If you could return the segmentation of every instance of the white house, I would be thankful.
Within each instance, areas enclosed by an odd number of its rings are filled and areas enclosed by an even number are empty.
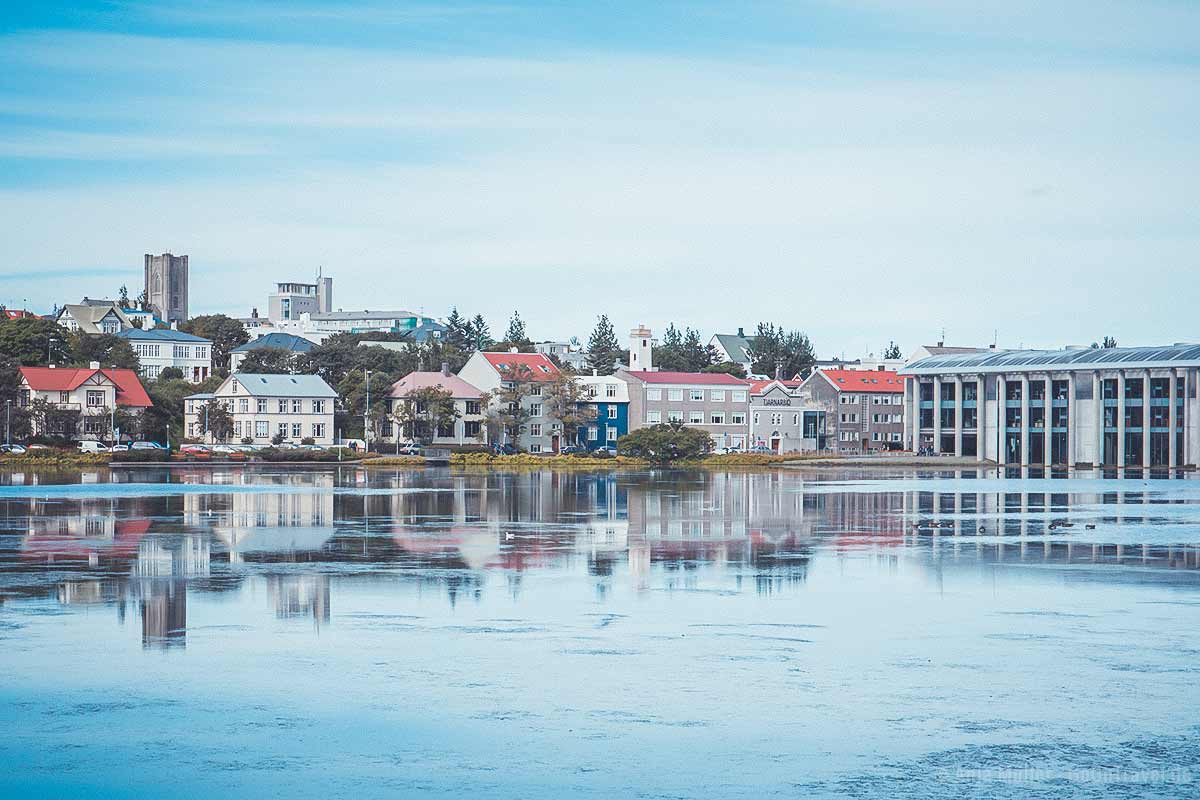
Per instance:
[[[317,375],[271,375],[236,373],[227,378],[211,395],[192,395],[185,399],[185,433],[190,438],[211,438],[205,424],[204,407],[209,398],[224,403],[233,418],[232,440],[251,439],[256,444],[267,444],[278,436],[284,442],[297,443],[310,438],[318,445],[328,446],[334,443],[334,404],[337,393]]]
[[[448,365],[443,364],[441,372],[412,372],[395,382],[389,397],[389,419],[383,426],[382,437],[385,441],[412,441],[402,429],[398,418],[401,406],[410,402],[409,394],[420,389],[435,388],[451,393],[458,417],[453,422],[437,431],[431,444],[444,446],[482,443],[485,437],[483,395],[481,390],[450,372]]]
[[[531,453],[558,452],[563,444],[561,424],[549,415],[545,405],[544,386],[556,380],[562,374],[546,354],[538,353],[499,352],[475,352],[459,372],[459,377],[491,396],[490,407],[495,408],[502,402],[498,395],[502,389],[513,385],[512,376],[518,372],[526,375],[530,390],[520,401],[522,408],[528,415],[528,421],[522,425],[515,442],[506,442]]]
[[[65,304],[59,311],[55,321],[70,332],[81,332],[89,335],[116,334],[132,326],[131,321],[114,301],[101,301],[85,298],[81,304]]]
[[[88,368],[24,367],[20,369],[21,381],[17,401],[21,407],[27,407],[36,400],[43,400],[58,407],[81,413],[78,431],[35,431],[54,435],[63,435],[95,440],[112,440],[112,411],[117,408],[130,412],[139,413],[153,404],[133,369],[101,369],[98,362],[92,362]]]
[[[117,334],[129,342],[138,356],[142,375],[148,378],[157,378],[165,367],[179,368],[186,380],[195,383],[206,379],[211,371],[212,341],[173,329],[146,329],[130,328]]]

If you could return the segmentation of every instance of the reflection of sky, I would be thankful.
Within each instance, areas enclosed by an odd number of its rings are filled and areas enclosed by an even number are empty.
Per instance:
[[[0,498],[0,642],[6,655],[0,717],[8,732],[4,794],[34,785],[54,795],[347,794],[393,796],[421,788],[456,796],[756,796],[794,792],[796,782],[813,782],[812,796],[831,796],[847,780],[865,797],[896,797],[891,769],[920,797],[980,761],[1016,768],[1036,757],[1055,770],[1186,764],[1194,665],[1200,562],[1192,545],[1117,546],[1094,531],[974,535],[969,527],[913,530],[915,520],[963,520],[896,482],[841,494],[796,475],[677,473],[599,475],[380,473],[367,478],[373,488],[436,489],[355,496],[332,491],[349,479],[337,475],[262,476],[244,471],[236,493],[160,493],[102,500],[116,520],[111,527],[68,526],[61,536],[55,519],[92,514],[96,498]],[[1134,539],[1156,535],[1135,511],[1088,492],[1059,498],[1061,516],[1075,516],[1077,498],[1107,510]],[[962,794],[1024,797],[1030,788],[967,783]],[[991,525],[1008,515],[1003,501],[975,504]],[[1195,498],[1169,508],[1185,521],[1200,516]]]

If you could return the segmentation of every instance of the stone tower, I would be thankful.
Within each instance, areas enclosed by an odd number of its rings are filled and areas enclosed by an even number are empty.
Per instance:
[[[145,290],[150,308],[159,319],[167,323],[187,321],[188,317],[188,255],[176,256],[170,253],[159,255],[144,254]]]

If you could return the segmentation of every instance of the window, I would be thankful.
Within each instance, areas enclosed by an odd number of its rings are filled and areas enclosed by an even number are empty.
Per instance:
[[[590,398],[595,398],[597,395],[597,388],[594,384],[587,386],[587,396]]]
[[[702,402],[704,399],[704,391],[697,389],[690,389],[690,400],[696,402]]]
[[[59,403],[66,403],[70,402],[70,395],[69,391],[59,391]]]
[[[280,437],[286,438],[288,434],[288,424],[280,422],[277,426],[277,432]]]
[[[745,424],[746,416],[744,412],[731,412],[730,417],[730,423],[734,425],[741,425]]]
[[[242,437],[243,433],[243,422],[239,420],[234,422],[234,433],[238,438]]]
[[[668,401],[683,401],[683,389],[668,389]]]
[[[302,428],[302,423],[292,423],[291,430],[291,434],[293,438],[298,439],[303,437]]]
[[[302,400],[298,399],[293,399],[291,402],[291,412],[294,414],[298,414],[302,413]]]
[[[538,453],[542,452],[542,445],[539,443],[532,443],[529,447],[529,453]]]
[[[587,431],[587,439],[590,441],[598,441],[598,428],[595,426],[588,426]]]
[[[710,415],[710,424],[715,425],[725,425],[725,414],[722,412],[715,412]]]
[[[689,414],[689,424],[704,424],[704,415],[702,411],[691,411]]]
[[[606,384],[605,389],[605,396],[609,398],[615,398],[617,394],[617,386],[614,384]]]
[[[104,393],[101,391],[88,390],[86,396],[86,403],[89,408],[94,408],[103,406],[104,402]]]
[[[647,424],[661,424],[661,412],[657,410],[652,410],[646,412],[646,420]]]
[[[683,415],[681,411],[674,410],[670,410],[668,413],[668,422],[683,422]]]
[[[618,419],[618,408],[614,405],[610,405],[607,409],[607,419]]]
[[[248,413],[249,409],[249,398],[239,398],[238,405],[238,409],[239,413]]]
[[[531,423],[529,427],[529,434],[534,437],[538,437],[542,435],[542,425],[539,423]]]
[[[617,428],[613,426],[606,426],[606,442],[615,442],[617,439]]]
[[[464,435],[470,437],[478,437],[481,430],[481,422],[477,421],[466,421],[464,424]]]
[[[744,390],[733,390],[731,393],[731,401],[735,403],[743,403],[747,401],[747,392]]]
[[[268,401],[265,399],[257,399],[257,413],[264,414],[268,412]]]
[[[288,403],[286,399],[278,399],[277,405],[278,413],[282,414],[286,414],[288,410]]]
[[[713,402],[724,402],[725,398],[725,390],[710,390],[710,400]]]
[[[530,388],[530,396],[537,397],[542,396],[542,386],[534,386]]]
[[[325,404],[325,400],[312,400],[312,410],[314,414],[320,414],[324,413]]]
[[[538,417],[542,416],[542,405],[539,403],[535,403],[530,405],[530,417]]]
[[[480,401],[465,401],[465,413],[468,415],[479,415],[481,412]],[[317,401],[314,401],[314,407]]]
[[[269,423],[266,421],[257,421],[255,424],[255,436],[258,438],[265,438],[269,436]]]
[[[841,423],[853,424],[858,422],[858,413],[841,413]]]
[[[662,399],[661,394],[661,389],[657,388],[648,388],[646,391],[646,400],[653,400],[657,401]]]

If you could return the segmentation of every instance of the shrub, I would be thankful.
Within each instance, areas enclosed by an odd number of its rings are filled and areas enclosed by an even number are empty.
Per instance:
[[[655,463],[662,464],[682,460],[702,458],[710,453],[713,445],[711,437],[705,431],[686,427],[679,422],[642,427],[618,440],[618,454],[645,459]]]
[[[315,438],[311,437],[306,437],[302,438],[300,443],[303,445],[315,445]]]
[[[140,449],[138,450],[119,451],[111,454],[111,461],[115,463],[137,463],[168,462],[171,458],[170,452],[165,450],[153,449]]]

